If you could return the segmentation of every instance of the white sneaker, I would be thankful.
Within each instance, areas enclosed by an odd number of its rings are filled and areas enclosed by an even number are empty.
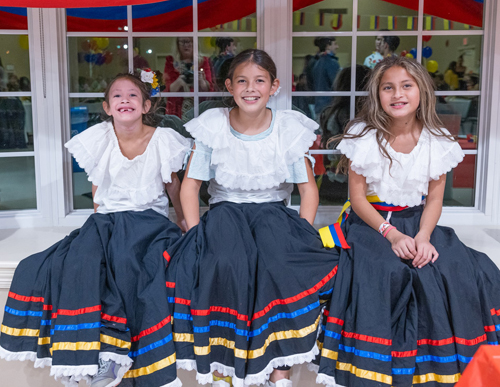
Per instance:
[[[119,367],[114,361],[110,360],[106,361],[99,359],[99,366],[98,370],[97,375],[92,378],[91,387],[105,387],[114,381],[117,377],[116,372]]]
[[[293,387],[292,382],[291,380],[287,379],[281,379],[274,383],[269,380],[266,385],[266,387]]]

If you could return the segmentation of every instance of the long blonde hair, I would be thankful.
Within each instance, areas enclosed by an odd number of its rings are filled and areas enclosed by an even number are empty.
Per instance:
[[[435,86],[433,81],[425,68],[415,60],[404,57],[396,56],[392,56],[384,59],[376,65],[372,72],[367,84],[368,96],[364,101],[363,105],[357,117],[349,122],[343,135],[335,136],[328,141],[327,146],[331,143],[336,143],[343,139],[349,139],[361,137],[372,130],[376,130],[376,138],[379,149],[383,156],[387,157],[392,165],[392,159],[383,145],[384,139],[387,139],[394,135],[390,132],[391,118],[382,108],[379,96],[379,87],[384,73],[390,68],[396,66],[405,69],[415,80],[419,89],[420,95],[420,103],[416,111],[416,119],[433,135],[446,137],[455,142],[455,138],[442,130],[443,125],[438,116],[435,109],[436,105]],[[345,173],[348,169],[348,160],[343,154],[336,170]],[[359,134],[348,134],[350,128],[359,123],[363,123],[366,125]]]

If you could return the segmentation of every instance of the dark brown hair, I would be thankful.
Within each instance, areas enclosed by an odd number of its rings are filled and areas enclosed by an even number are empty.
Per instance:
[[[254,63],[269,73],[271,80],[271,84],[277,77],[277,71],[276,66],[274,62],[270,56],[264,50],[256,49],[247,49],[235,56],[232,62],[228,72],[227,77],[232,81],[233,76],[236,69],[240,64],[249,63],[247,62]]]
[[[104,94],[104,98],[105,102],[109,105],[109,96],[112,85],[117,81],[123,79],[128,80],[138,87],[139,91],[140,90],[143,102],[143,107],[147,100],[151,100],[151,107],[147,113],[143,114],[142,119],[143,124],[155,127],[158,124],[159,118],[157,115],[158,106],[162,98],[154,98],[154,102],[150,95],[151,93],[151,85],[142,81],[139,76],[129,73],[120,73],[113,78],[109,83],[106,88]],[[108,115],[104,112],[102,115],[103,120],[109,120],[113,123],[113,117]]]

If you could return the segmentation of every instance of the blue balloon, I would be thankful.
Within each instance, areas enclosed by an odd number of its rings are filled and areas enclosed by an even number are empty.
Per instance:
[[[432,56],[432,52],[433,52],[431,47],[427,46],[422,49],[422,55],[424,58],[428,58]]]
[[[417,58],[417,52],[416,48],[412,48],[409,53],[412,54],[414,58]]]

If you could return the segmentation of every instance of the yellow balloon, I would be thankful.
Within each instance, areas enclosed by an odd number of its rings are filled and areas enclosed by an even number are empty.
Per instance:
[[[407,53],[405,56],[408,58],[414,58],[414,57],[411,53]]]
[[[429,60],[426,65],[427,70],[431,73],[436,73],[434,72],[438,71],[438,63],[434,60]]]
[[[103,50],[107,48],[109,45],[109,38],[96,38],[94,39],[98,48]]]
[[[28,50],[29,48],[29,39],[27,35],[20,35],[19,38],[19,46],[23,49]]]

